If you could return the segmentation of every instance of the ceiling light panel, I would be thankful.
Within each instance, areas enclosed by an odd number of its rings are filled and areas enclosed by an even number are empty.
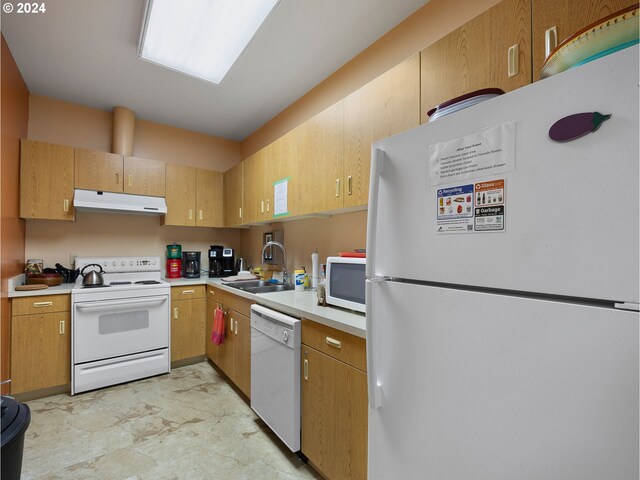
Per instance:
[[[221,81],[255,34],[279,0],[148,0],[142,30],[138,56],[143,59],[217,84]]]

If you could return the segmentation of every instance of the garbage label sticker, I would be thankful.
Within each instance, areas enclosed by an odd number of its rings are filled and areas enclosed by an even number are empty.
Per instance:
[[[475,212],[474,231],[478,232],[495,231],[504,231],[505,207],[505,179],[484,182],[479,182],[475,184]]]

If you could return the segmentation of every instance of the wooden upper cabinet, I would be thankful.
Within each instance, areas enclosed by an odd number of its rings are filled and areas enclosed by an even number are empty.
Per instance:
[[[124,193],[143,195],[165,197],[165,163],[161,161],[146,159],[135,157],[124,157],[124,174],[125,178],[124,189]]]
[[[163,225],[195,226],[210,227],[223,227],[223,176],[221,172],[195,168],[188,165],[166,164],[166,191],[167,213],[163,218]]]
[[[301,125],[295,129],[297,141],[297,167],[300,180],[300,191],[297,210],[297,214],[306,214],[333,210],[343,208],[343,190],[341,185],[344,173],[343,160],[344,136],[344,101],[340,101]]]
[[[265,178],[266,150],[263,148],[249,157],[244,161],[243,176],[243,224],[255,223],[264,219],[266,191]]]
[[[94,151],[79,149],[75,149],[75,175],[74,184],[75,188],[82,189],[121,193],[123,190],[123,156],[106,152]]]
[[[70,147],[23,139],[21,143],[20,186],[20,217],[61,220],[75,220],[75,211],[73,207],[74,181],[74,149]]]
[[[441,103],[466,93],[485,88],[500,88],[507,92],[531,83],[531,0],[504,0],[428,47],[421,52],[421,118],[423,123],[428,121],[427,111]],[[517,60],[518,66],[514,76],[509,76],[509,57]],[[512,47],[517,46],[517,52]]]
[[[412,128],[420,124],[420,54],[416,54],[383,74],[344,99],[344,175],[340,187],[344,193],[344,207],[367,206],[371,155],[371,144],[376,141]]]
[[[196,226],[205,227],[224,227],[224,196],[223,173],[215,171],[202,169],[195,169],[196,173],[195,184],[196,207],[195,218],[195,222]]]
[[[277,218],[299,214],[298,213],[301,179],[298,171],[300,157],[298,153],[298,145],[296,129],[290,131],[278,139],[269,146],[267,151],[268,155],[265,166],[266,211],[267,219]],[[279,213],[276,212],[275,198],[276,184],[286,180],[287,182],[287,199],[286,210]]]
[[[243,170],[244,162],[240,162],[224,173],[224,223],[227,227],[243,225]]]
[[[538,80],[543,65],[546,59],[545,45],[548,37],[550,51],[563,41],[585,27],[605,17],[637,3],[635,0],[532,0],[532,20],[533,30],[532,34],[533,42],[532,48],[533,54],[533,79]]]
[[[170,164],[166,164],[166,179],[165,195],[167,206],[167,213],[163,217],[163,225],[195,226],[196,212],[196,168],[184,165]]]

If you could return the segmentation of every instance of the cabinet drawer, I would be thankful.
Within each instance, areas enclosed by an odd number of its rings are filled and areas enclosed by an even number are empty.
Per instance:
[[[12,300],[12,316],[35,314],[42,314],[56,312],[66,312],[70,311],[70,295],[44,295],[40,296],[34,296],[14,298]]]
[[[248,299],[238,296],[230,294],[227,294],[226,298],[227,302],[225,305],[231,309],[249,318],[251,314],[251,306],[254,302]]]
[[[211,286],[207,286],[206,292],[207,299],[223,305],[228,306],[229,302],[227,298],[229,294],[219,288]]]
[[[192,286],[174,287],[171,288],[171,300],[183,300],[195,298],[204,298],[205,294],[205,285],[190,285]]]
[[[302,324],[302,343],[332,357],[350,365],[366,373],[366,344],[365,339],[352,335],[307,319],[303,319]]]

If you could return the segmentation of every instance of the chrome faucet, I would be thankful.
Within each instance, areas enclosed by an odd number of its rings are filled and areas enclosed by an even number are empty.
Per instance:
[[[287,267],[286,256],[286,252],[285,248],[283,244],[277,241],[268,241],[263,246],[261,255],[262,263],[265,263],[265,257],[264,255],[267,248],[271,246],[277,246],[282,250],[283,254],[283,266],[282,264],[283,272],[283,283],[290,284],[289,271],[288,273]]]

